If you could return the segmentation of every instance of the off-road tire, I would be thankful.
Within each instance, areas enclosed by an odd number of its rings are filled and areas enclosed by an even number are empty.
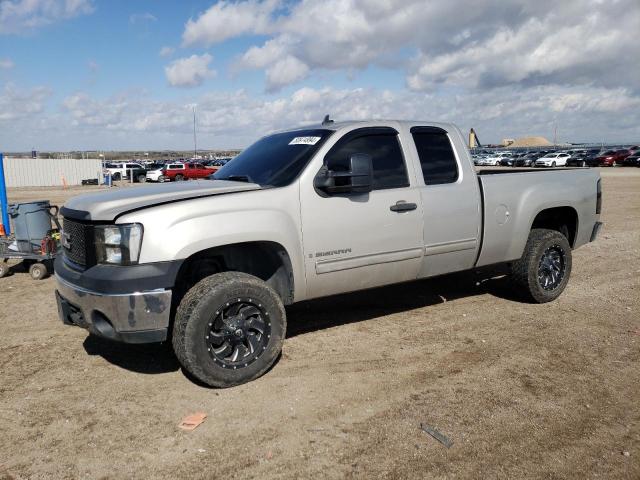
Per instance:
[[[49,273],[47,268],[45,264],[41,263],[33,263],[29,268],[29,273],[33,280],[42,280],[48,277]]]
[[[286,332],[286,315],[282,301],[276,292],[268,285],[257,277],[239,272],[224,272],[212,275],[200,281],[185,294],[177,309],[173,330],[172,341],[175,354],[183,368],[194,377],[209,386],[221,388],[229,387],[245,383],[260,377],[273,365],[281,352]],[[240,299],[250,299],[259,304],[268,317],[270,331],[262,352],[248,366],[224,367],[214,361],[206,340],[212,322],[218,312],[231,302]]]
[[[517,294],[527,301],[535,303],[545,303],[555,300],[564,290],[569,280],[572,264],[571,248],[565,235],[555,230],[543,229],[532,229],[529,236],[522,258],[513,263],[511,267],[511,276]],[[551,289],[544,289],[538,277],[542,258],[546,251],[551,248],[557,248],[561,250],[564,258],[562,276],[560,281]]]

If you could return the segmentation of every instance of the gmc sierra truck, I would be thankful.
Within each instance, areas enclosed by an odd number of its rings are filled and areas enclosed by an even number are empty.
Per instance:
[[[568,283],[572,265],[572,250],[594,240],[600,230],[601,186],[597,169],[495,169],[476,172],[460,131],[452,124],[423,122],[391,121],[333,123],[327,120],[320,125],[279,132],[260,139],[217,172],[212,179],[131,188],[72,198],[63,208],[62,255],[56,259],[57,300],[62,321],[115,341],[134,343],[171,341],[176,355],[185,370],[209,386],[226,387],[253,380],[268,370],[280,353],[286,333],[285,305],[309,299],[493,265],[507,266],[513,285],[528,301],[542,303],[556,299]]]

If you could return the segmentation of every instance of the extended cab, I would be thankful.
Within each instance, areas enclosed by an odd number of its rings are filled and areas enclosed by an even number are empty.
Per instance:
[[[212,174],[212,170],[199,163],[179,163],[177,164],[170,164],[161,171],[161,175],[158,179],[159,182],[164,182],[173,180],[178,181],[193,179],[198,179],[205,178]]]
[[[61,319],[66,324],[80,326],[97,335],[124,342],[161,342],[170,338],[179,362],[195,377],[211,386],[232,386],[257,378],[272,365],[281,351],[286,331],[285,305],[304,300],[498,264],[507,266],[514,286],[526,300],[541,303],[556,299],[568,283],[572,265],[572,250],[594,240],[600,228],[601,195],[599,173],[594,169],[518,170],[482,170],[477,175],[460,131],[449,123],[380,121],[333,123],[281,132],[260,139],[208,179],[99,193],[73,198],[63,208],[63,255],[56,258],[57,298]]]

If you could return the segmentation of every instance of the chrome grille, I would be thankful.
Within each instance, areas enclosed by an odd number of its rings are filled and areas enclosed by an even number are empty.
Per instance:
[[[64,255],[72,262],[84,266],[87,264],[87,247],[90,241],[91,226],[63,218],[62,241]]]

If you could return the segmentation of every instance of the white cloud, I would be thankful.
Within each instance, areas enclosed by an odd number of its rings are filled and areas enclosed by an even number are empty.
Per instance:
[[[19,119],[26,118],[41,114],[44,111],[46,103],[51,96],[51,89],[41,86],[26,90],[20,89],[10,83],[4,86],[0,92],[0,126],[5,122],[12,122]],[[6,127],[11,127],[10,123],[2,129],[6,132]]]
[[[146,13],[141,13],[131,14],[129,18],[130,25],[131,24],[133,24],[147,22],[152,22],[157,21],[157,17],[149,12],[144,12]]]
[[[189,57],[178,59],[170,63],[165,69],[165,74],[170,85],[181,87],[192,87],[201,85],[205,79],[215,76],[216,72],[209,69],[209,65],[213,58],[210,54],[197,55],[195,54]]]
[[[171,101],[158,101],[140,92],[115,95],[105,98],[95,98],[81,91],[65,98],[61,105],[47,111],[45,107],[51,95],[49,90],[41,87],[24,90],[9,86],[0,91],[0,128],[8,142],[2,146],[7,150],[24,150],[32,147],[35,138],[39,149],[61,149],[96,148],[107,149],[188,148],[192,141],[192,123],[191,104],[198,103],[198,141],[206,148],[245,147],[261,136],[275,130],[307,124],[318,124],[327,112],[336,120],[388,118],[415,118],[427,120],[455,122],[464,131],[473,126],[484,142],[494,142],[506,137],[542,135],[552,139],[554,124],[558,124],[560,141],[606,141],[630,142],[640,140],[640,95],[624,88],[552,86],[536,86],[524,91],[508,85],[472,95],[460,94],[444,96],[430,93],[359,88],[344,89],[303,87],[290,94],[268,99],[253,96],[242,90],[210,93]]]
[[[294,69],[289,75],[283,74],[283,58],[296,58],[295,66],[306,65],[310,72],[322,70],[358,71],[373,65],[405,69],[408,86],[415,90],[426,90],[453,85],[468,89],[495,88],[509,84],[517,84],[524,87],[552,84],[640,88],[640,69],[632,59],[640,58],[640,47],[634,35],[640,25],[640,9],[636,0],[591,0],[558,2],[554,0],[514,0],[507,2],[496,0],[480,0],[469,7],[467,0],[452,0],[445,2],[427,2],[419,0],[303,0],[297,3],[276,3],[250,0],[238,3],[220,2],[196,19],[187,23],[183,36],[185,45],[208,45],[243,35],[268,35],[264,44],[251,47],[236,61],[234,69],[265,69],[268,90],[283,85],[286,79],[294,83],[305,77]],[[274,71],[283,82],[272,82]]]
[[[278,60],[266,69],[267,91],[277,91],[282,87],[291,84],[304,78],[308,75],[309,69],[307,65],[291,55],[288,55],[283,58]]]
[[[226,0],[222,0],[200,14],[196,20],[189,19],[185,26],[183,37],[183,45],[187,46],[198,44],[209,46],[246,33],[265,33],[271,22],[271,16],[279,4],[279,0],[247,0],[235,3]]]
[[[91,0],[4,0],[0,2],[0,34],[14,34],[41,27],[58,21],[92,13],[94,9]]]
[[[175,51],[175,47],[165,46],[160,49],[159,54],[162,57],[166,57],[171,56]]]
[[[0,69],[8,69],[6,70],[13,68],[15,65],[13,61],[9,58],[2,58],[4,59],[0,59]]]

